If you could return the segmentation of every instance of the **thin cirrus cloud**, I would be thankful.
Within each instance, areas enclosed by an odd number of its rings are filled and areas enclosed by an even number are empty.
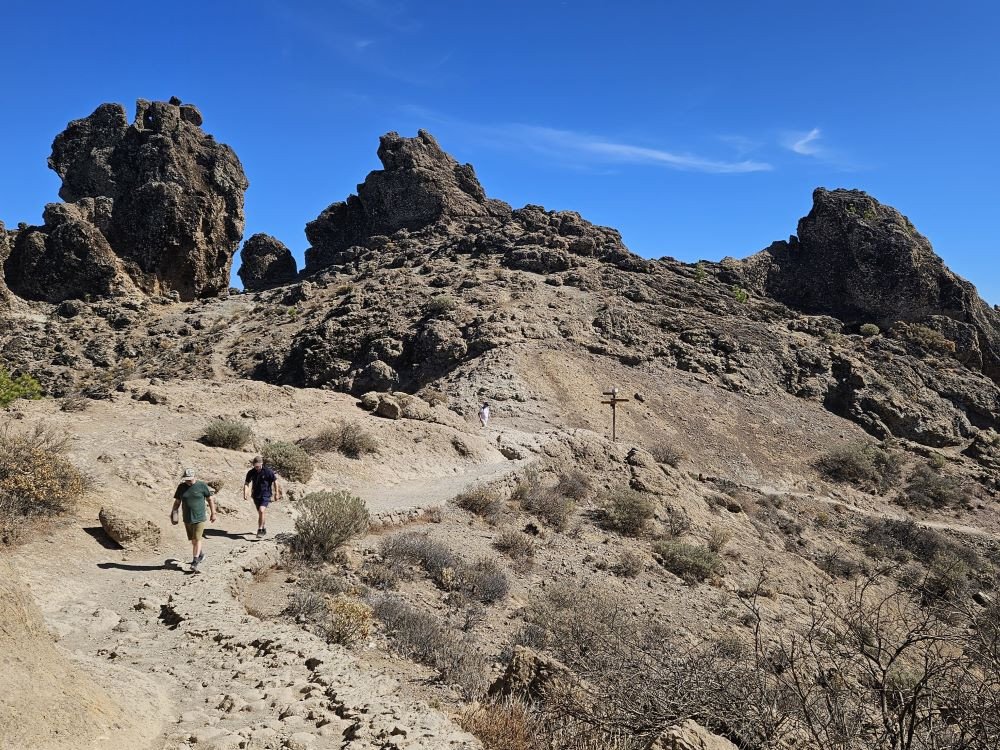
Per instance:
[[[659,166],[677,170],[718,174],[753,173],[773,170],[773,166],[767,162],[745,159],[736,161],[708,158],[688,153],[679,153],[662,149],[620,142],[584,132],[515,123],[496,126],[489,126],[459,121],[438,115],[422,108],[413,106],[404,108],[412,116],[417,116],[424,122],[433,122],[461,131],[465,136],[494,147],[519,150],[527,149],[573,167],[585,167],[632,164]]]
[[[795,153],[807,156],[822,156],[824,152],[823,148],[819,143],[821,136],[821,132],[819,128],[815,128],[805,133],[793,133],[788,135],[785,140],[786,147]]]

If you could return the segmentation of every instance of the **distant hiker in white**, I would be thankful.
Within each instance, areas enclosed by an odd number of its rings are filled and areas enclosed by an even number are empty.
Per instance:
[[[479,410],[479,417],[482,427],[487,427],[490,419],[490,408],[487,402],[483,402]]]

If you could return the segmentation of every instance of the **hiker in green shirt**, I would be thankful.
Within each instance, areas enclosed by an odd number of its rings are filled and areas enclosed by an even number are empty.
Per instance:
[[[178,509],[183,508],[183,519],[187,535],[192,544],[192,570],[197,572],[199,564],[206,558],[202,548],[202,539],[206,521],[206,500],[210,515],[207,520],[215,523],[216,511],[213,497],[215,490],[204,482],[197,479],[195,470],[187,467],[183,473],[181,482],[175,491],[171,519],[173,523],[177,523]]]

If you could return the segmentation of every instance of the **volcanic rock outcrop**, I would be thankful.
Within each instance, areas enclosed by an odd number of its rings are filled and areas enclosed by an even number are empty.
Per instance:
[[[885,330],[897,322],[923,323],[954,343],[957,358],[1000,383],[1000,315],[980,298],[973,285],[950,271],[928,242],[898,210],[882,204],[862,191],[818,189],[813,194],[814,204],[808,215],[799,221],[797,237],[774,243],[763,251],[735,264],[742,268],[747,285],[804,313],[833,315],[851,327],[870,322]]]
[[[244,244],[240,252],[241,264],[238,275],[247,291],[258,291],[293,281],[297,275],[297,264],[290,250],[281,242],[272,236],[263,233],[259,233],[250,237]]]
[[[64,179],[60,194],[65,203],[46,206],[43,226],[29,227],[18,233],[11,253],[5,264],[8,284],[22,298],[52,301],[129,292],[134,286],[153,294],[175,292],[183,299],[213,296],[228,288],[231,261],[244,229],[243,199],[248,183],[235,152],[201,130],[202,114],[192,105],[181,104],[176,98],[168,102],[137,101],[135,121],[129,125],[124,107],[118,104],[102,104],[90,116],[70,123],[54,141],[48,165]]]
[[[5,227],[3,222],[0,222],[0,306],[9,303],[10,297],[10,293],[5,282],[5,275],[4,268],[5,262],[10,253],[10,241],[12,233],[8,232]]]

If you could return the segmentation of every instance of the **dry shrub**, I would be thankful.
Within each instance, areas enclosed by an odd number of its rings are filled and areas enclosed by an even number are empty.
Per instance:
[[[931,464],[917,466],[897,502],[906,507],[917,507],[927,509],[940,509],[968,505],[968,495],[960,479],[951,475],[943,474]]]
[[[671,540],[656,542],[653,548],[654,553],[660,563],[668,570],[688,582],[702,581],[722,571],[722,562],[718,555],[706,547],[697,546]]]
[[[627,488],[621,488],[614,491],[605,499],[604,508],[605,518],[608,526],[627,536],[638,536],[646,530],[655,511],[655,501],[649,495]]]
[[[456,572],[456,587],[466,593],[485,604],[495,603],[505,598],[509,592],[510,586],[508,577],[497,561],[490,558],[481,558],[471,564],[462,564]]]
[[[645,560],[639,553],[627,550],[622,553],[614,564],[610,568],[615,575],[626,578],[636,578],[645,568]]]
[[[503,510],[503,504],[494,488],[486,485],[481,485],[464,491],[455,497],[454,502],[461,508],[484,518],[489,522],[495,523],[502,514]]]
[[[535,546],[533,540],[526,534],[515,529],[508,528],[502,531],[493,542],[494,548],[515,560],[523,560],[533,558],[535,553]]]
[[[252,432],[249,426],[238,420],[216,419],[207,425],[201,440],[206,445],[234,450],[241,450],[252,439]]]
[[[74,394],[63,397],[60,402],[60,410],[64,412],[75,413],[85,411],[90,403],[89,399],[82,395]]]
[[[326,603],[322,595],[308,588],[295,587],[287,604],[283,611],[284,614],[299,621],[314,622],[321,620],[326,611]]]
[[[10,544],[19,536],[22,524],[29,518],[54,516],[66,511],[83,497],[86,491],[88,478],[65,458],[64,453],[68,438],[47,427],[37,426],[31,431],[16,434],[8,427],[0,428],[0,539]]]
[[[349,646],[369,636],[373,622],[373,610],[369,605],[354,595],[343,593],[335,596],[327,603],[328,614],[323,623],[323,629],[324,635],[329,642]]]
[[[351,458],[359,458],[363,455],[377,453],[379,448],[379,444],[376,438],[356,422],[340,423],[333,427],[325,428],[315,435],[307,438],[300,439],[297,444],[308,453],[314,455],[320,453],[338,452]]]
[[[392,565],[383,562],[373,561],[367,561],[359,572],[359,576],[366,584],[375,589],[381,591],[393,590],[397,587],[401,578],[400,574],[397,568]]]
[[[527,704],[515,699],[494,700],[466,708],[459,716],[458,723],[464,729],[479,738],[486,750],[548,750],[542,740],[543,729]]]
[[[661,441],[649,447],[648,451],[658,463],[677,467],[684,457],[682,453],[671,444],[663,441]]]
[[[667,506],[664,513],[664,524],[668,535],[672,538],[678,538],[688,533],[692,527],[692,523],[688,514],[681,508],[676,508],[673,506]]]
[[[280,441],[274,441],[266,444],[263,450],[263,457],[266,464],[270,466],[278,473],[289,480],[303,483],[308,482],[314,472],[314,466],[312,460],[305,450],[296,444]]]
[[[323,491],[307,494],[298,504],[300,512],[295,521],[295,533],[290,542],[292,553],[300,559],[314,561],[333,561],[339,549],[346,541],[368,529],[370,518],[364,501],[345,490],[333,491]]]
[[[707,542],[708,549],[712,552],[717,554],[720,553],[733,536],[732,531],[720,526],[714,526],[709,530]]]
[[[442,581],[446,569],[454,570],[457,564],[457,559],[448,546],[435,540],[430,539],[426,534],[418,532],[403,532],[392,536],[383,538],[380,543],[380,552],[384,560],[390,564],[403,565],[419,565],[434,581]]]
[[[858,443],[853,445],[832,450],[817,459],[814,465],[826,478],[839,482],[849,483],[872,492],[885,492],[899,480],[903,461],[898,454],[871,444]]]
[[[576,502],[581,502],[586,498],[590,490],[591,484],[590,477],[582,471],[577,469],[571,469],[559,475],[555,490],[559,494]]]
[[[478,698],[484,691],[489,674],[488,661],[475,647],[472,641],[453,630],[431,613],[419,611],[396,596],[382,595],[375,598],[372,603],[373,612],[383,623],[394,646],[402,655],[432,667],[438,671],[444,681],[459,687],[467,698]]]
[[[428,386],[418,391],[417,395],[431,406],[446,406],[449,400],[447,395],[443,391]]]
[[[531,471],[518,481],[511,498],[528,512],[544,521],[557,530],[564,530],[576,506],[576,500],[562,492],[559,484],[553,487],[547,487],[543,485],[537,473]],[[563,485],[564,490],[569,485]]]
[[[446,590],[460,591],[488,604],[503,599],[509,591],[509,581],[506,574],[496,561],[488,558],[482,558],[471,564],[454,554],[446,544],[430,539],[427,535],[416,532],[405,532],[383,539],[379,548],[383,558],[389,565],[419,565],[438,586]]]

